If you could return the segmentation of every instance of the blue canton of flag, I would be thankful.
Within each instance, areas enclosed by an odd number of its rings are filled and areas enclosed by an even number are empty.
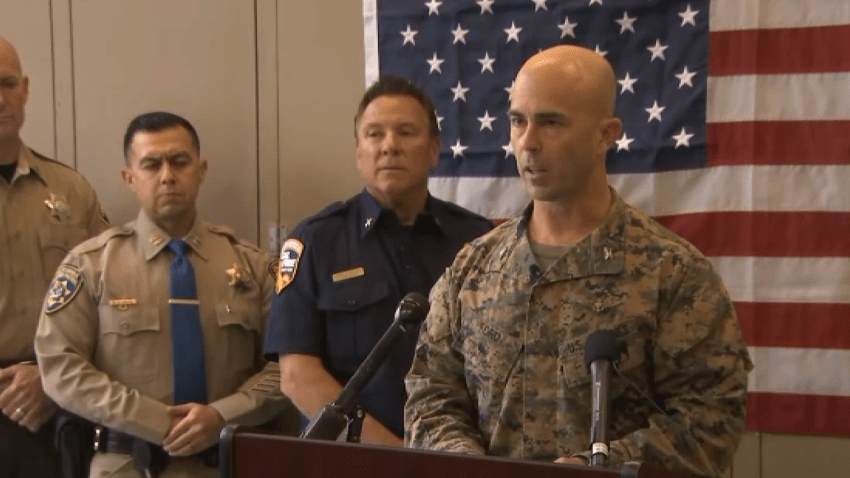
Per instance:
[[[431,175],[439,177],[517,177],[516,163],[510,146],[507,114],[511,83],[522,63],[537,51],[561,43],[581,44],[606,57],[614,66],[617,79],[617,113],[623,121],[623,133],[608,155],[608,173],[652,172],[700,168],[706,165],[706,136],[705,132],[708,53],[708,0],[665,1],[629,0],[428,0],[377,0],[378,56],[380,74],[407,77],[424,88],[435,101],[443,141],[440,163]]]

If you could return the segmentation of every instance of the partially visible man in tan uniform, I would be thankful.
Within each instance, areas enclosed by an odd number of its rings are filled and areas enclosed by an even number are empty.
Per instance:
[[[93,189],[79,173],[61,163],[42,157],[24,145],[19,135],[24,119],[24,111],[28,96],[28,77],[23,75],[20,60],[13,46],[0,36],[0,259],[0,387],[0,474],[3,478],[58,476],[58,463],[52,444],[53,417],[57,408],[43,392],[33,349],[33,340],[42,302],[50,280],[63,258],[72,247],[108,228]]]
[[[46,392],[62,407],[99,425],[97,452],[91,463],[91,477],[137,477],[149,475],[167,477],[216,477],[214,453],[219,432],[226,423],[259,424],[274,417],[287,401],[279,390],[278,369],[261,358],[262,339],[273,287],[269,258],[259,249],[234,237],[232,230],[198,220],[195,201],[208,164],[201,158],[198,136],[190,123],[177,115],[156,112],[142,115],[131,121],[125,136],[126,167],[121,171],[124,181],[140,199],[141,211],[135,221],[112,229],[74,248],[60,266],[46,298],[34,344]],[[179,280],[174,268],[182,260],[193,273],[196,293],[175,293]],[[175,395],[200,377],[201,399],[183,400]],[[190,357],[195,367],[183,368],[188,339],[197,340],[200,356]],[[187,321],[195,321],[196,333],[182,335]],[[194,317],[183,315],[190,307]]]

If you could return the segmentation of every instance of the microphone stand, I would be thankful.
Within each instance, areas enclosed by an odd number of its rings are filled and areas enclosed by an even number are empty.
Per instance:
[[[609,419],[611,402],[610,387],[611,376],[620,355],[625,350],[625,343],[621,342],[616,334],[609,330],[597,330],[589,335],[585,342],[584,362],[591,375],[591,394],[592,408],[590,433],[591,449],[590,465],[594,467],[604,467],[608,464],[609,450]]]
[[[421,294],[413,292],[406,295],[399,304],[393,322],[333,402],[324,406],[321,412],[308,426],[300,438],[327,440],[336,440],[348,426],[347,441],[359,443],[365,411],[357,403],[359,395],[400,338],[407,333],[409,327],[419,324],[427,314],[429,307],[427,299]]]

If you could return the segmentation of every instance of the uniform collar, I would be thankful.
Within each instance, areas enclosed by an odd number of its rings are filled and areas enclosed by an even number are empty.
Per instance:
[[[46,185],[50,187],[45,176],[41,171],[41,159],[37,158],[25,144],[22,143],[18,154],[16,171],[12,178],[11,185],[19,177],[25,176],[32,173],[42,181]]]
[[[380,204],[381,203],[365,189],[357,197],[360,214],[359,220],[360,238],[364,237],[389,215],[395,215],[392,211]],[[414,222],[414,226],[421,227],[423,222],[433,226],[442,233],[443,224],[445,224],[445,218],[447,213],[442,205],[437,201],[433,199],[429,193],[426,199],[426,207],[424,212],[419,214]]]
[[[566,256],[558,260],[546,271],[541,271],[537,266],[527,238],[528,223],[533,207],[533,202],[527,206],[517,223],[515,233],[511,239],[514,251],[509,259],[502,253],[505,269],[515,275],[527,275],[531,282],[551,282],[595,275],[619,274],[625,269],[625,247],[626,205],[613,188],[611,188],[611,207],[602,222],[586,237],[574,245]]]
[[[172,238],[151,220],[143,210],[140,210],[136,220],[134,228],[140,238],[141,244],[144,254],[146,260],[150,260],[166,247],[168,243]],[[205,245],[210,242],[206,240],[209,233],[208,229],[200,219],[196,219],[195,223],[187,235],[183,238],[197,256],[206,261],[209,255],[205,250]]]

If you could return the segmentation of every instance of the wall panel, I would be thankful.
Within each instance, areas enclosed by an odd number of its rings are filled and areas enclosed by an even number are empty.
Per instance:
[[[120,182],[119,169],[123,166],[122,139],[127,123],[139,113],[154,110],[167,110],[186,116],[199,130],[202,154],[209,162],[209,171],[202,187],[199,203],[201,214],[215,222],[229,224],[241,236],[253,241],[258,239],[256,48],[254,2],[225,0],[153,0],[142,2],[117,2],[109,0],[72,0],[71,6],[78,169],[100,186],[99,193],[112,222],[122,223],[134,217],[138,208],[133,193]]]
[[[354,151],[353,118],[360,97],[365,89],[362,16],[361,3],[357,1],[317,2],[302,2],[278,0],[279,92],[281,219],[290,229],[301,219],[316,212],[332,201],[344,199],[360,190],[362,183],[355,166]]]
[[[27,106],[25,123],[22,132],[23,139],[30,147],[50,157],[57,158],[55,147],[53,63],[50,0],[2,0],[0,11],[0,35],[15,45],[21,58],[23,71],[30,79],[30,95]],[[73,158],[57,157],[68,164],[73,165]]]
[[[762,434],[761,461],[761,478],[793,478],[802,477],[825,478],[847,478],[850,474],[850,464],[847,460],[850,456],[850,440],[844,438],[832,437],[789,435]]]

